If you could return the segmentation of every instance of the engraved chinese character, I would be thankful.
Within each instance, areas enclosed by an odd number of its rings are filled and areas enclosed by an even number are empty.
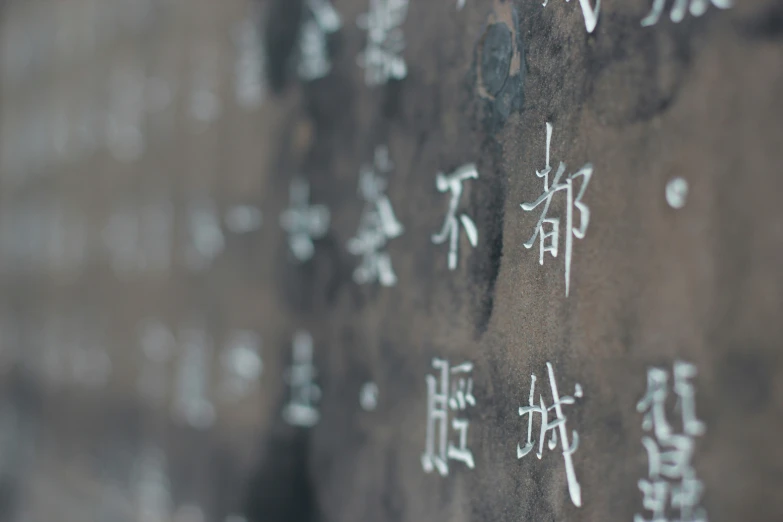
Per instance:
[[[129,202],[122,202],[117,204],[101,234],[103,241],[107,248],[111,266],[114,272],[119,276],[127,275],[137,268],[139,252],[139,214],[135,205]]]
[[[638,486],[643,495],[643,507],[652,513],[652,518],[648,519],[636,513],[634,522],[707,522],[706,511],[699,505],[704,485],[697,478],[691,463],[695,444],[693,438],[705,434],[705,426],[695,415],[695,392],[690,381],[696,374],[696,368],[692,364],[676,361],[673,370],[674,381],[673,388],[676,398],[675,410],[681,412],[682,433],[675,433],[666,416],[666,402],[669,391],[669,371],[659,368],[650,368],[647,373],[647,391],[637,405],[637,411],[644,414],[642,426],[645,431],[652,431],[653,436],[644,436],[642,442],[648,455],[648,478],[639,481]],[[667,514],[669,510],[678,511],[677,517],[670,519]]]
[[[601,0],[595,0],[595,7],[591,7],[590,0],[579,0],[580,5],[585,22],[585,25],[588,33],[592,33],[596,28],[600,11],[601,4]],[[544,0],[543,5],[545,8],[550,0]]]
[[[369,86],[385,84],[391,79],[401,80],[407,76],[407,65],[402,54],[405,47],[404,34],[401,27],[407,16],[409,0],[369,0],[369,11],[358,18],[357,25],[367,32],[367,42],[364,50],[357,58],[357,63],[365,69],[365,83]]]
[[[176,339],[174,335],[166,325],[157,319],[150,318],[144,320],[139,326],[139,343],[144,356],[140,374],[137,385],[139,393],[157,404],[163,404],[166,397],[168,385],[168,365],[174,354],[176,347]]]
[[[351,254],[362,257],[361,264],[354,270],[353,279],[358,285],[377,281],[384,286],[394,286],[398,280],[393,270],[390,256],[385,250],[388,241],[402,235],[404,228],[395,216],[390,200],[386,195],[387,181],[383,176],[391,172],[394,167],[389,157],[388,147],[380,146],[375,149],[374,164],[362,166],[359,181],[359,193],[365,201],[365,207],[361,216],[357,235],[348,241],[347,248]]]
[[[174,216],[173,205],[165,193],[155,195],[142,207],[139,226],[139,239],[140,249],[138,262],[140,269],[150,272],[164,272],[169,269],[171,261],[171,245],[172,241]]]
[[[111,85],[109,100],[110,109],[107,113],[107,119],[104,135],[105,143],[113,157],[118,161],[130,163],[139,159],[145,151],[144,122],[144,92],[145,84],[143,67],[137,63],[122,65],[112,71],[110,79]]]
[[[421,458],[422,466],[425,472],[429,473],[436,469],[441,476],[447,476],[449,472],[449,459],[461,462],[471,469],[475,467],[472,451],[467,448],[467,435],[469,420],[462,418],[453,418],[449,424],[449,411],[462,412],[469,406],[475,406],[476,402],[472,392],[474,382],[470,376],[474,364],[467,362],[451,367],[448,361],[435,358],[432,362],[433,368],[441,373],[437,376],[427,374],[426,379],[428,397],[427,404],[427,417],[425,451]],[[451,428],[455,431],[458,443],[454,445],[449,436]]]
[[[204,331],[194,326],[184,329],[181,333],[181,345],[183,350],[177,374],[176,394],[174,406],[175,411],[192,427],[198,429],[206,429],[214,425],[215,415],[215,409],[209,398],[209,393],[212,357],[212,350],[211,341]]]
[[[192,271],[200,271],[208,268],[217,256],[223,252],[225,244],[221,223],[213,201],[207,197],[195,199],[188,204],[188,231],[187,238],[188,242],[185,247],[185,262]]]
[[[78,383],[92,388],[105,386],[109,381],[112,371],[112,363],[106,348],[106,319],[102,314],[92,311],[87,317],[78,322],[76,326],[80,332],[79,342],[74,347],[71,362],[71,369],[74,379]]]
[[[262,103],[266,95],[266,56],[264,50],[263,38],[259,28],[260,24],[254,10],[251,16],[241,21],[235,30],[234,41],[237,48],[237,57],[235,65],[235,99],[240,107],[250,110],[258,108]]]
[[[289,245],[294,256],[299,262],[306,262],[314,256],[314,245],[313,240],[323,238],[328,231],[330,220],[330,213],[328,208],[323,204],[313,205],[309,204],[310,194],[310,187],[308,182],[302,179],[293,179],[290,186],[290,207],[283,212],[280,219],[281,225],[289,234]]]
[[[521,459],[530,453],[536,445],[533,436],[533,415],[538,413],[541,417],[536,455],[540,460],[543,456],[544,444],[549,433],[547,444],[548,450],[553,450],[557,447],[559,434],[562,453],[564,459],[569,492],[572,502],[577,507],[581,506],[581,487],[577,480],[573,464],[572,455],[577,450],[579,443],[578,433],[574,430],[571,435],[571,439],[569,443],[569,435],[566,425],[567,419],[563,412],[563,405],[572,405],[584,395],[581,386],[576,384],[573,396],[560,396],[557,385],[552,364],[547,362],[549,382],[552,399],[552,404],[547,406],[543,394],[539,393],[539,400],[537,405],[535,399],[535,390],[536,376],[531,374],[531,382],[528,406],[520,407],[518,411],[520,416],[528,415],[527,441],[524,447],[517,445],[517,458]]]
[[[246,397],[257,383],[263,369],[263,364],[260,352],[261,340],[257,333],[247,330],[233,332],[225,349],[221,354],[220,358],[223,371],[222,392],[223,397],[229,400],[234,400]]]
[[[293,362],[286,374],[286,380],[290,387],[290,400],[284,408],[282,413],[284,420],[292,426],[305,427],[311,427],[318,423],[320,415],[316,407],[321,395],[320,389],[314,382],[317,373],[313,363],[313,341],[311,335],[304,331],[300,331],[295,334],[293,341]]]
[[[341,28],[342,24],[340,17],[329,0],[306,0],[305,4],[307,13],[299,34],[300,60],[298,67],[298,74],[302,80],[310,81],[325,77],[330,72],[332,64],[328,55],[327,36],[336,32]]]
[[[470,179],[478,179],[478,173],[474,164],[466,164],[447,176],[439,172],[436,177],[436,186],[439,192],[451,192],[451,197],[447,215],[441,232],[432,236],[433,244],[442,244],[449,240],[448,266],[450,270],[456,269],[458,262],[458,245],[460,222],[464,228],[469,242],[475,249],[478,242],[478,232],[472,219],[466,214],[461,214],[458,221],[456,214],[457,208],[463,189],[463,181]]]
[[[197,132],[203,131],[221,116],[222,108],[221,99],[219,95],[220,89],[220,53],[216,42],[204,42],[195,49],[193,54],[192,77],[192,89],[189,99],[189,113],[195,124],[193,130]]]
[[[231,232],[237,234],[243,234],[255,231],[261,228],[263,218],[260,209],[251,205],[236,205],[228,209],[225,214],[224,221],[227,229]]]
[[[137,460],[136,465],[135,479],[136,507],[140,520],[152,522],[163,522],[171,519],[172,504],[170,482],[167,470],[166,456],[159,447],[151,447],[145,449]]]
[[[674,0],[670,15],[671,20],[675,23],[681,22],[689,11],[692,16],[699,17],[703,15],[711,4],[720,9],[728,9],[733,7],[733,0]],[[651,12],[641,21],[641,25],[645,27],[656,25],[664,11],[666,0],[654,0]]]
[[[562,179],[567,166],[561,161],[550,186],[549,175],[552,170],[550,163],[550,149],[553,125],[546,123],[546,168],[542,171],[536,171],[536,176],[544,178],[544,192],[538,199],[531,203],[521,203],[521,208],[526,211],[532,211],[543,204],[543,209],[533,235],[524,245],[527,249],[532,248],[538,236],[540,243],[540,253],[539,262],[543,266],[545,253],[550,252],[553,257],[557,257],[558,253],[560,230],[560,219],[547,216],[554,195],[560,191],[565,191],[567,200],[566,212],[565,251],[565,277],[566,297],[570,293],[570,277],[574,236],[579,239],[584,239],[589,222],[590,214],[589,208],[582,200],[593,173],[593,167],[591,163],[586,164],[577,172],[568,176],[564,182]],[[574,206],[580,213],[579,228],[573,226],[574,215]],[[581,184],[575,196],[574,181],[581,177]],[[548,233],[544,228],[552,228]]]

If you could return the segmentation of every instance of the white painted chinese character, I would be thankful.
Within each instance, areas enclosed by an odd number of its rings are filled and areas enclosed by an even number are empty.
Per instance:
[[[699,505],[703,488],[702,482],[698,480],[691,464],[694,450],[694,438],[705,433],[705,425],[695,417],[695,392],[690,381],[696,374],[696,368],[691,364],[679,361],[674,364],[674,391],[677,397],[675,408],[682,416],[682,434],[675,433],[667,420],[665,408],[668,394],[669,371],[659,368],[649,368],[647,375],[647,391],[637,405],[637,411],[644,414],[642,426],[645,431],[652,431],[654,438],[646,435],[642,440],[648,456],[648,479],[639,480],[638,486],[643,495],[643,507],[653,513],[649,522],[707,522],[706,511]],[[667,514],[669,508],[680,512],[671,520]],[[634,518],[634,522],[648,522],[644,516],[637,514]]]
[[[357,58],[357,63],[365,69],[365,79],[366,85],[371,86],[385,84],[391,79],[401,80],[407,76],[407,66],[402,53],[405,47],[404,34],[401,27],[407,16],[409,0],[369,0],[369,11],[358,18],[357,25],[368,33],[366,47]]]
[[[195,199],[188,204],[187,237],[188,242],[185,247],[185,260],[188,268],[194,271],[200,271],[208,268],[217,256],[223,252],[225,244],[221,223],[213,201],[207,197]]]
[[[74,346],[71,357],[71,370],[74,380],[78,383],[91,388],[97,388],[105,386],[109,381],[112,371],[112,363],[106,348],[106,321],[102,314],[93,312],[76,323],[75,327],[80,331],[78,344]]]
[[[260,353],[261,339],[256,333],[248,330],[241,330],[233,333],[220,357],[223,372],[222,391],[223,397],[229,400],[239,399],[247,396],[258,381],[263,369],[263,363]]]
[[[144,204],[140,213],[139,232],[139,240],[140,250],[137,261],[140,270],[151,272],[164,272],[169,269],[171,261],[172,230],[174,221],[174,213],[173,206],[169,198],[164,193],[154,194],[151,200]]]
[[[304,331],[300,331],[295,334],[293,341],[293,363],[287,372],[286,378],[291,390],[290,401],[284,408],[282,413],[284,420],[292,426],[305,427],[311,427],[317,424],[320,415],[315,405],[320,399],[321,393],[320,389],[314,382],[317,373],[313,363],[313,341],[311,335]]]
[[[457,0],[457,9],[460,10],[464,8],[466,1],[467,0]]]
[[[539,262],[543,266],[545,253],[550,252],[553,257],[557,257],[560,231],[560,218],[547,218],[547,213],[556,192],[565,190],[567,199],[566,214],[565,265],[565,275],[566,297],[570,293],[570,278],[573,244],[573,238],[584,239],[589,222],[590,210],[582,200],[593,173],[593,166],[589,163],[585,164],[580,170],[573,174],[569,175],[565,181],[561,181],[566,169],[566,163],[560,162],[550,187],[548,177],[552,169],[550,162],[550,150],[552,131],[552,125],[547,122],[546,127],[546,168],[542,171],[536,171],[536,176],[544,178],[544,193],[534,202],[521,204],[521,208],[526,211],[530,211],[543,204],[543,209],[539,220],[536,225],[533,236],[523,245],[529,250],[535,243],[536,237],[540,238],[540,255]],[[580,224],[578,228],[573,228],[573,206],[580,211]],[[574,192],[574,180],[580,177],[584,178],[575,197]],[[545,226],[552,226],[552,231],[548,232],[544,231]]]
[[[233,233],[238,234],[243,234],[255,231],[261,228],[263,220],[261,210],[251,205],[236,205],[229,208],[225,214],[224,219],[227,229]]]
[[[203,131],[221,115],[222,109],[221,100],[219,95],[220,89],[220,54],[216,42],[204,42],[194,50],[192,62],[192,89],[189,99],[189,114],[196,124],[193,130],[197,132]]]
[[[76,208],[67,208],[63,202],[57,202],[52,209],[53,218],[50,224],[50,230],[51,238],[49,242],[48,251],[50,270],[57,272],[68,272],[72,273],[81,270],[87,253],[87,228],[85,215]]]
[[[144,357],[137,385],[138,390],[141,395],[158,404],[164,403],[166,397],[168,384],[168,365],[174,354],[177,345],[175,336],[165,324],[156,319],[149,318],[144,320],[139,326],[139,340]]]
[[[202,430],[212,426],[215,419],[215,409],[208,396],[211,371],[212,351],[210,340],[204,331],[195,327],[182,330],[181,335],[181,345],[183,350],[177,374],[177,385],[174,406],[175,412],[187,422],[191,427]]]
[[[139,63],[118,66],[112,73],[110,78],[111,88],[109,97],[110,108],[108,112],[104,137],[107,147],[114,158],[119,161],[129,163],[139,159],[145,151],[145,139],[143,134],[144,122],[144,90],[145,84],[143,68]]]
[[[237,58],[235,66],[235,99],[240,107],[250,110],[258,108],[263,102],[266,95],[266,58],[263,45],[263,38],[259,29],[260,23],[253,11],[251,16],[241,21],[235,30],[234,39],[237,50]]]
[[[167,464],[164,452],[158,447],[146,448],[136,462],[137,468],[135,472],[136,506],[138,514],[138,519],[150,522],[165,522],[171,520],[172,504],[170,482],[166,468]]]
[[[298,68],[298,74],[303,81],[310,81],[325,77],[330,72],[332,65],[328,55],[327,36],[336,32],[341,28],[342,24],[340,17],[329,0],[306,0],[305,4],[307,12],[299,37],[300,57]]]
[[[68,366],[73,353],[79,345],[78,332],[74,330],[74,322],[60,313],[53,313],[47,315],[43,320],[43,325],[35,327],[37,342],[41,349],[41,364],[45,379],[50,383],[60,385],[65,384],[68,379]]]
[[[167,270],[170,264],[173,211],[169,199],[157,197],[153,201],[145,202],[141,206],[131,201],[119,202],[101,233],[111,259],[112,270],[120,276],[126,276],[137,271],[154,271],[161,272]],[[203,238],[209,224],[207,202],[205,206],[198,208],[202,211],[207,210],[206,214],[195,212],[191,215],[191,226],[196,226],[196,219],[202,226],[190,229],[194,239]]]
[[[137,267],[137,258],[139,254],[139,215],[136,204],[125,201],[116,206],[101,233],[102,238],[108,252],[112,269],[118,276],[127,275]]]
[[[468,215],[463,213],[457,219],[456,212],[463,189],[462,184],[465,179],[478,179],[479,175],[474,164],[466,164],[447,176],[439,172],[436,177],[436,186],[439,192],[451,191],[451,198],[447,215],[441,232],[432,236],[433,244],[442,244],[449,240],[448,268],[452,270],[456,269],[458,262],[459,223],[461,222],[471,245],[475,248],[478,242],[478,232],[474,223]]]
[[[535,446],[532,432],[533,422],[533,414],[541,414],[541,419],[536,456],[541,460],[547,434],[551,431],[547,445],[550,451],[557,447],[559,434],[562,452],[565,464],[569,492],[572,502],[576,507],[581,507],[581,487],[577,480],[573,464],[572,455],[577,450],[579,443],[579,435],[574,429],[570,443],[566,425],[567,419],[562,410],[562,405],[574,405],[577,399],[583,396],[581,385],[575,384],[574,396],[566,396],[560,397],[556,382],[552,364],[547,362],[549,381],[553,404],[547,407],[543,394],[539,394],[538,404],[535,403],[535,388],[536,376],[531,374],[531,382],[528,406],[520,407],[518,411],[520,416],[529,415],[528,420],[527,441],[524,447],[517,445],[517,458],[521,459],[530,453]]]
[[[595,7],[591,6],[590,0],[579,0],[580,6],[584,17],[586,29],[588,33],[592,33],[597,25],[601,4],[601,0],[595,0]],[[550,0],[544,0],[543,5],[545,8]]]
[[[381,176],[391,172],[394,167],[389,157],[388,147],[380,146],[375,149],[374,164],[362,166],[359,181],[359,192],[366,203],[361,217],[357,235],[348,241],[347,248],[350,253],[362,257],[361,264],[354,270],[353,279],[358,285],[377,281],[384,286],[394,286],[398,280],[393,270],[390,256],[384,249],[388,241],[402,235],[404,228],[396,218],[389,199],[386,195],[387,180]]]
[[[674,0],[670,15],[671,20],[675,23],[681,22],[685,17],[688,11],[695,17],[700,17],[706,12],[710,4],[720,9],[728,9],[733,7],[733,0]],[[666,0],[654,0],[651,12],[641,21],[641,25],[645,27],[656,25],[664,11]]]
[[[475,467],[472,451],[467,448],[467,434],[469,423],[468,419],[454,418],[449,425],[449,410],[457,412],[466,410],[468,406],[475,406],[476,402],[472,392],[473,380],[469,375],[473,369],[473,364],[468,361],[452,368],[446,360],[434,358],[432,362],[433,368],[440,371],[440,376],[426,375],[426,381],[428,394],[425,451],[421,458],[422,465],[425,472],[429,473],[436,469],[441,476],[447,476],[449,472],[448,460],[462,461],[470,470]],[[458,445],[453,444],[449,439],[449,427],[458,433]],[[456,376],[456,380],[451,383],[451,376]]]
[[[314,256],[314,245],[313,240],[323,238],[328,231],[330,220],[330,213],[327,207],[321,204],[315,205],[310,205],[310,184],[305,180],[297,178],[291,181],[290,190],[290,207],[282,213],[280,220],[281,226],[289,233],[289,245],[294,256],[299,262],[306,262]]]

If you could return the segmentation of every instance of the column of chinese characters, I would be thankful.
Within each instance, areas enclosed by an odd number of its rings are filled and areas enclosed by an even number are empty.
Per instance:
[[[323,238],[328,231],[330,220],[330,211],[325,205],[311,205],[309,201],[310,197],[310,187],[308,182],[299,178],[291,180],[290,191],[290,207],[283,212],[280,218],[281,227],[289,234],[289,245],[294,256],[298,261],[303,262],[307,261],[313,257],[315,248],[312,240]]]
[[[544,192],[540,197],[531,203],[522,203],[521,208],[525,211],[532,211],[543,204],[543,209],[532,236],[524,245],[527,249],[532,248],[538,236],[540,243],[540,253],[539,262],[543,266],[545,253],[549,252],[557,258],[560,232],[560,218],[547,218],[547,213],[551,204],[553,196],[560,191],[565,191],[567,200],[566,213],[565,266],[565,294],[569,297],[570,287],[570,278],[573,244],[573,238],[584,239],[589,222],[590,214],[589,208],[581,201],[593,174],[593,167],[591,163],[586,164],[577,172],[568,176],[565,181],[561,180],[566,170],[566,164],[561,161],[550,186],[548,177],[552,170],[550,163],[550,148],[553,129],[551,123],[546,123],[546,166],[543,171],[536,171],[536,176],[544,178]],[[580,220],[578,229],[573,227],[574,207],[580,212]],[[582,177],[581,185],[575,195],[574,181]],[[544,230],[545,226],[551,226],[551,233]]]
[[[210,267],[212,263],[224,250],[225,242],[220,219],[214,202],[210,197],[194,197],[188,205],[187,231],[185,249],[185,260],[189,269],[195,271],[201,271]]]
[[[321,394],[320,388],[314,382],[317,373],[313,363],[313,340],[310,334],[304,331],[300,331],[295,334],[293,341],[293,362],[286,375],[286,380],[290,387],[290,400],[284,408],[282,413],[284,420],[292,426],[305,427],[312,427],[319,421],[320,415],[315,405],[320,400]]]
[[[592,33],[596,28],[600,11],[601,4],[601,0],[595,0],[595,7],[591,7],[590,0],[579,0],[580,6],[584,17],[586,29],[588,33]],[[545,8],[550,0],[544,0],[543,5]]]
[[[456,212],[463,189],[462,182],[468,179],[478,179],[478,173],[474,164],[467,164],[448,175],[439,172],[436,177],[436,186],[439,192],[451,192],[451,198],[447,215],[441,232],[432,236],[433,244],[443,244],[448,238],[449,242],[448,267],[451,271],[457,268],[458,261],[458,250],[459,226],[461,222],[470,243],[475,249],[478,242],[478,232],[472,219],[466,214],[462,213],[457,221]]]
[[[140,393],[158,406],[165,403],[167,391],[167,367],[174,355],[177,344],[175,336],[164,323],[156,319],[150,318],[143,320],[139,327],[139,339],[144,358],[137,386]]]
[[[182,330],[180,337],[180,343],[183,350],[178,368],[174,406],[175,412],[181,417],[192,427],[198,429],[206,429],[212,426],[215,420],[215,409],[209,397],[212,356],[213,352],[209,335],[197,326],[193,325]]]
[[[674,0],[670,15],[671,20],[675,23],[681,22],[685,17],[688,11],[695,17],[700,17],[706,12],[710,4],[720,9],[728,9],[733,7],[733,0]],[[666,0],[654,0],[651,12],[641,21],[641,25],[645,27],[656,25],[664,11]]]
[[[382,175],[390,173],[394,168],[389,156],[388,147],[380,146],[375,149],[374,165],[366,165],[361,168],[359,183],[359,193],[366,202],[360,221],[357,235],[348,241],[347,248],[350,253],[362,257],[361,264],[354,270],[353,279],[358,285],[377,281],[384,286],[394,286],[398,280],[393,270],[390,256],[384,249],[388,241],[402,235],[404,228],[395,216],[390,200],[385,194],[387,182]]]
[[[553,403],[547,407],[543,394],[539,394],[539,400],[537,405],[535,399],[535,388],[536,376],[531,374],[531,382],[528,406],[519,407],[519,416],[528,415],[527,441],[524,447],[517,445],[517,458],[521,459],[530,453],[535,447],[532,430],[533,424],[533,414],[540,414],[541,418],[536,455],[540,460],[543,455],[544,445],[548,432],[552,431],[547,445],[550,450],[554,450],[558,442],[558,431],[565,465],[569,492],[572,502],[576,507],[581,507],[581,487],[577,480],[572,459],[573,453],[577,450],[579,443],[578,433],[574,430],[571,435],[572,439],[569,443],[569,435],[566,426],[567,419],[563,412],[562,405],[574,405],[576,400],[584,395],[580,384],[575,385],[574,395],[560,397],[556,382],[552,364],[547,362],[549,381]],[[554,418],[549,419],[554,413]]]
[[[402,53],[405,47],[404,34],[401,27],[407,16],[409,0],[369,0],[369,11],[358,18],[357,25],[363,30],[367,31],[367,42],[364,50],[357,58],[358,64],[365,69],[365,83],[369,86],[385,84],[391,79],[401,80],[407,76],[407,66]]]
[[[264,39],[259,29],[260,23],[254,10],[251,15],[244,19],[237,25],[233,36],[237,51],[237,56],[235,64],[235,99],[239,106],[245,109],[252,110],[260,107],[266,95],[266,55],[264,47]]]
[[[341,28],[342,24],[340,17],[329,0],[306,0],[305,5],[306,12],[305,21],[301,27],[299,40],[300,60],[298,67],[298,74],[302,80],[310,81],[325,77],[331,71],[331,61],[328,55],[327,36],[336,32]]]
[[[466,410],[468,406],[475,406],[476,402],[472,392],[473,382],[470,376],[474,365],[470,361],[451,368],[448,361],[435,358],[432,362],[433,368],[440,371],[440,376],[426,375],[426,381],[428,394],[425,451],[421,458],[423,470],[428,473],[436,469],[442,477],[449,474],[449,459],[461,462],[471,469],[475,467],[473,454],[467,447],[467,435],[469,420],[462,418],[454,418],[449,424],[449,410],[457,412]],[[449,439],[450,427],[458,434],[458,445],[453,444]]]
[[[171,520],[172,509],[171,486],[165,452],[160,447],[150,447],[145,449],[137,460],[135,474],[135,501],[140,520],[156,521]]]
[[[682,434],[675,433],[666,418],[666,402],[669,391],[669,372],[661,368],[650,368],[647,373],[647,391],[637,405],[637,410],[644,414],[642,426],[645,431],[652,431],[653,436],[645,436],[642,441],[648,456],[648,478],[639,481],[638,486],[643,495],[643,507],[653,513],[650,519],[638,514],[634,518],[634,522],[706,522],[707,514],[699,504],[704,485],[697,478],[691,463],[694,451],[694,438],[705,433],[705,425],[695,417],[695,391],[690,381],[696,374],[696,368],[691,364],[679,361],[674,364],[673,372],[674,378],[673,389],[677,398],[675,408],[682,416]],[[666,512],[670,509],[679,513],[670,519]]]

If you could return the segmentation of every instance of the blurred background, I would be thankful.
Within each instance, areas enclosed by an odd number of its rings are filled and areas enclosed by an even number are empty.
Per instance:
[[[15,0],[0,2],[0,420],[0,521],[245,521],[247,483],[256,465],[265,408],[259,384],[265,365],[258,322],[263,308],[254,297],[263,291],[256,255],[260,245],[263,146],[256,143],[263,133],[265,97],[262,3],[252,0]]]

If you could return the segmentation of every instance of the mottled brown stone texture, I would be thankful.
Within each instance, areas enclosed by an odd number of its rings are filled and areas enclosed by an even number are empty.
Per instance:
[[[462,12],[450,2],[412,1],[406,26],[408,79],[368,90],[353,62],[363,39],[349,24],[367,2],[340,2],[348,26],[341,35],[333,76],[303,90],[300,117],[314,126],[313,144],[302,160],[314,183],[314,197],[333,206],[334,229],[310,267],[278,287],[316,333],[324,393],[321,423],[311,432],[307,448],[318,520],[458,521],[629,520],[644,512],[637,481],[648,476],[641,415],[635,406],[645,393],[647,369],[656,366],[670,370],[677,359],[694,363],[697,415],[706,425],[706,435],[697,438],[693,466],[705,489],[701,504],[712,521],[783,519],[780,386],[783,297],[783,208],[781,204],[783,54],[780,4],[773,2],[743,2],[727,12],[711,7],[704,16],[673,24],[666,14],[656,26],[644,28],[639,23],[649,10],[648,2],[605,2],[596,32],[587,35],[578,3],[470,1]],[[349,280],[353,261],[342,248],[354,231],[362,204],[354,193],[358,169],[379,142],[388,144],[396,166],[387,191],[407,232],[388,246],[400,284],[393,288],[357,287]],[[565,296],[563,235],[559,256],[538,264],[538,244],[525,250],[540,212],[523,212],[519,205],[541,195],[543,181],[534,174],[545,167],[545,122],[553,123],[552,165],[565,161],[571,174],[590,161],[595,172],[583,199],[592,212],[586,238],[574,242],[570,297]],[[419,459],[424,449],[427,392],[424,380],[433,357],[472,362],[477,406],[466,413],[476,469],[452,461],[448,478],[424,473]],[[546,361],[553,363],[562,396],[580,382],[585,397],[565,409],[569,430],[579,431],[580,445],[573,458],[584,505],[576,509],[570,499],[560,450],[516,459],[517,442],[524,444],[527,423],[516,409],[527,403],[531,373],[547,393]],[[449,199],[435,189],[435,174],[475,161],[481,179],[467,184],[460,208],[475,218],[480,245],[473,251],[462,234],[458,270],[447,271],[445,246],[432,246],[429,236],[440,229]],[[509,66],[513,91],[497,96],[507,85],[480,70],[488,35],[502,23],[511,34],[492,38],[514,42],[513,62],[502,57],[492,62]],[[691,187],[685,207],[676,211],[665,202],[665,184],[680,175]],[[358,404],[360,385],[375,380],[381,391],[378,411],[365,413]],[[559,196],[548,213],[565,227],[565,197]],[[666,410],[675,430],[682,430],[671,390]],[[291,270],[281,253],[278,271]]]
[[[114,38],[85,62],[52,62],[20,82],[0,81],[1,142],[7,143],[43,99],[108,106],[112,67],[130,62],[176,86],[167,110],[144,117],[145,153],[135,161],[119,161],[105,149],[25,173],[0,172],[0,237],[17,230],[4,210],[59,202],[87,219],[88,253],[77,271],[26,269],[3,239],[0,246],[0,419],[16,418],[0,446],[0,521],[145,521],[138,490],[138,461],[151,447],[165,453],[170,497],[164,521],[190,522],[178,507],[198,505],[206,522],[237,522],[225,516],[245,510],[249,522],[454,522],[633,521],[636,513],[650,518],[637,482],[649,475],[639,402],[646,392],[648,368],[672,369],[677,360],[693,363],[696,412],[707,432],[696,438],[692,466],[705,488],[700,503],[711,522],[777,522],[783,520],[783,167],[783,6],[779,0],[734,0],[737,6],[672,23],[668,6],[657,26],[640,27],[652,0],[603,0],[597,30],[588,35],[578,0],[468,0],[460,11],[455,0],[411,0],[404,31],[408,78],[369,88],[356,61],[367,35],[354,24],[369,0],[333,0],[344,26],[327,40],[334,69],[327,78],[304,84],[294,74],[303,0],[159,0],[145,26],[109,26]],[[147,318],[159,319],[174,332],[195,324],[213,340],[208,394],[216,409],[215,425],[197,430],[175,415],[178,350],[164,366],[165,397],[150,400],[137,385],[144,366],[138,327]],[[422,470],[427,414],[427,385],[433,358],[472,363],[474,406],[457,415],[470,421],[467,438],[476,469],[450,460],[448,477]],[[388,243],[397,286],[357,285],[351,278],[358,261],[345,247],[356,233],[364,203],[357,191],[359,170],[385,144],[394,165],[386,192],[406,232]],[[120,205],[141,206],[155,193],[170,201],[173,217],[171,266],[163,272],[116,272],[104,228]],[[527,250],[542,208],[527,212],[519,206],[542,195],[547,122],[552,123],[551,164],[571,174],[590,162],[594,170],[582,200],[591,211],[586,236],[574,241],[568,297],[565,282],[566,197],[556,194],[547,216],[561,218],[558,256],[539,261],[539,239]],[[102,345],[112,362],[112,379],[97,390],[45,372],[42,326],[50,316],[76,310],[87,324],[101,324]],[[550,404],[547,363],[552,363],[561,395],[572,395],[578,383],[584,396],[564,408],[568,431],[580,434],[573,462],[583,506],[572,504],[560,447],[517,459],[517,445],[527,441],[527,421],[517,411],[528,402],[531,378]],[[224,233],[224,249],[204,268],[188,267],[188,207],[207,198],[222,212],[236,204],[256,205],[264,213],[262,229],[246,234]],[[293,334],[303,328],[313,334],[321,421],[309,430],[286,425],[280,412],[290,395],[286,379]],[[311,200],[331,209],[331,227],[307,263],[295,262],[278,219],[289,203],[289,182],[295,175],[310,180]],[[263,106],[251,112],[238,107],[234,98],[236,24],[250,15],[263,27],[268,88]],[[232,331],[253,330],[262,335],[263,374],[254,392],[239,402],[220,402],[220,356]],[[435,177],[474,162],[481,177],[465,183],[459,209],[473,218],[480,237],[475,249],[461,230],[457,270],[447,269],[447,245],[432,244],[448,210],[449,195],[437,191]],[[217,52],[219,119],[196,129],[189,111],[189,90],[206,45]],[[48,3],[1,0],[3,33]],[[679,176],[690,188],[684,208],[674,209],[665,200],[666,184]],[[379,387],[378,408],[367,412],[359,404],[360,387],[371,380]],[[671,382],[665,410],[675,432],[683,430]],[[68,0],[51,13],[63,18],[69,8],[95,9],[94,0]]]

